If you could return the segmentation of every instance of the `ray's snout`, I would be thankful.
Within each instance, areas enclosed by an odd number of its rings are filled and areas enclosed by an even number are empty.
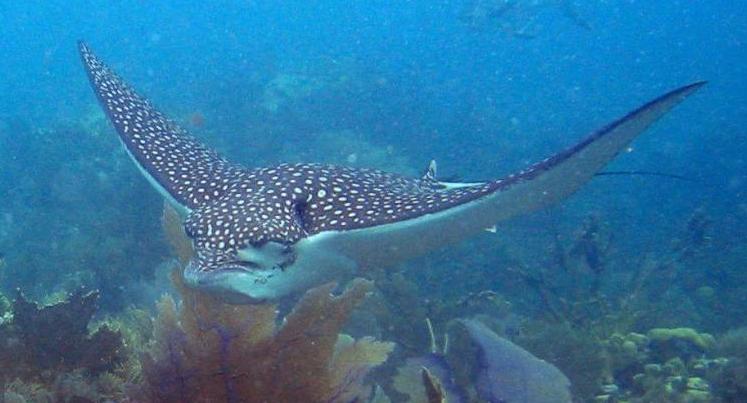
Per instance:
[[[190,287],[209,294],[231,304],[259,304],[265,302],[268,298],[257,293],[246,287],[241,287],[240,284],[249,284],[253,282],[260,283],[258,278],[252,279],[252,273],[244,267],[236,264],[228,264],[207,270],[201,267],[199,261],[191,260],[184,269],[183,274],[185,283]]]

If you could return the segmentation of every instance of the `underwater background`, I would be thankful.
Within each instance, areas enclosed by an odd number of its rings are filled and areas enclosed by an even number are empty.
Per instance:
[[[0,400],[10,401],[423,401],[419,376],[406,373],[430,350],[429,318],[440,346],[459,318],[477,318],[494,332],[560,369],[570,381],[574,402],[747,402],[747,25],[747,4],[721,0],[702,2],[462,0],[426,1],[125,1],[115,2],[75,1],[5,2],[0,9],[0,357]],[[666,91],[700,79],[710,83],[648,131],[608,167],[607,171],[649,171],[677,176],[628,175],[600,176],[557,206],[506,222],[467,242],[394,267],[365,273],[335,300],[326,289],[311,290],[301,302],[269,307],[229,307],[204,299],[168,276],[179,263],[162,201],[127,156],[90,89],[75,47],[81,38],[164,113],[231,160],[253,167],[289,162],[323,162],[381,169],[419,177],[433,158],[438,162],[440,177],[479,180],[502,177],[536,162]],[[323,328],[323,340],[278,363],[268,356],[231,367],[202,346],[224,345],[198,325],[201,317],[223,318],[241,344],[234,357],[257,357],[257,339],[266,351],[281,352],[295,333],[314,326]],[[276,376],[254,389],[224,386],[198,399],[195,391],[215,383],[211,375],[194,375],[213,358],[217,367],[243,373],[292,365],[281,373],[306,385],[294,396]],[[471,402],[484,398],[475,382],[475,354],[459,353],[460,334],[453,335],[455,353],[446,355],[454,381]],[[305,323],[301,312],[330,311],[328,321]],[[357,357],[358,367],[334,366],[346,352]],[[176,340],[184,340],[179,361],[167,355]],[[355,389],[335,387],[352,372]],[[324,388],[314,382],[321,368],[329,372]],[[250,330],[235,317],[257,318]]]

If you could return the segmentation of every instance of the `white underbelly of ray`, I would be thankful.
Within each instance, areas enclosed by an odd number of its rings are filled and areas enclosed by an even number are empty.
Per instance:
[[[120,138],[120,143],[122,144],[123,148],[140,172],[147,180],[164,198],[179,214],[183,218],[189,214],[191,210],[186,206],[179,202],[143,167],[130,151],[124,142]]]
[[[387,267],[450,244],[457,243],[507,217],[501,217],[500,205],[511,203],[499,194],[493,194],[480,199],[440,212],[404,221],[357,230],[324,232],[300,241],[298,247],[300,261],[306,251],[313,250],[315,257],[323,257],[328,261],[335,261],[329,257],[338,256],[337,261],[354,262],[355,268],[363,269],[375,267]],[[314,258],[304,260],[306,266],[315,266]],[[316,271],[322,268],[317,266],[307,268]]]

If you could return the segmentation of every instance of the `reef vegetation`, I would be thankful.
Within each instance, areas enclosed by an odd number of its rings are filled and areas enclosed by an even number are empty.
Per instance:
[[[0,207],[0,396],[5,402],[280,401],[400,402],[485,401],[506,391],[483,377],[498,346],[515,346],[527,360],[543,360],[566,378],[574,402],[747,402],[747,329],[744,320],[747,248],[747,208],[742,202],[719,216],[710,206],[691,206],[666,217],[675,236],[653,238],[646,249],[620,236],[619,225],[599,208],[556,226],[536,216],[500,237],[488,232],[468,243],[400,266],[363,273],[367,279],[316,287],[288,305],[230,306],[184,287],[177,272],[192,252],[172,211],[161,212],[159,196],[143,181],[109,131],[102,114],[94,108],[80,120],[41,127],[10,118],[0,120],[0,156],[5,162],[0,187],[15,191]],[[242,109],[247,119],[232,119],[232,130],[217,130],[209,107],[192,120],[199,135],[212,139],[219,149],[239,154],[258,164],[271,158],[307,162],[322,153],[327,162],[384,168],[410,174],[419,172],[401,148],[392,146],[396,132],[417,132],[409,147],[416,148],[437,131],[401,127],[416,122],[399,120],[400,109],[413,109],[418,116],[427,116],[418,99],[397,94],[391,82],[346,61],[328,70],[325,63],[291,71],[269,71],[252,83],[257,102]],[[245,141],[237,137],[217,138],[212,131],[256,134],[274,124],[268,138],[289,138],[285,143],[257,140],[256,148],[234,151],[227,144]],[[348,114],[335,120],[319,112],[335,104]],[[464,320],[480,328],[480,336],[470,335]],[[373,105],[369,110],[358,109],[360,96]],[[394,107],[379,100],[401,99]],[[11,134],[29,141],[10,143]],[[476,153],[493,154],[494,150],[477,148]],[[485,126],[501,119],[482,119]],[[537,221],[547,230],[537,234]]]
[[[366,401],[373,390],[366,382],[366,373],[386,360],[395,345],[368,337],[355,339],[340,332],[350,313],[366,296],[373,285],[366,280],[355,280],[339,296],[332,296],[333,283],[309,290],[279,326],[277,308],[272,305],[248,306],[228,305],[205,297],[185,288],[177,281],[182,303],[178,306],[171,296],[161,297],[155,319],[135,311],[119,319],[109,319],[95,325],[89,324],[96,306],[97,293],[73,294],[68,300],[40,308],[19,295],[13,305],[12,318],[0,326],[0,377],[5,402],[69,401],[96,402],[108,400],[141,402],[226,401],[231,402],[302,401],[337,402]],[[128,328],[126,335],[111,328]]]

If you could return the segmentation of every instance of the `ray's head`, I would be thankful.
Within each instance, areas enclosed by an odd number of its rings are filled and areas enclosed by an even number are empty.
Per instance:
[[[287,295],[282,290],[273,286],[277,281],[281,281],[287,274],[281,264],[285,255],[292,255],[291,249],[286,245],[273,242],[269,242],[260,246],[250,245],[243,248],[225,251],[218,251],[202,248],[198,249],[195,257],[190,260],[184,270],[184,279],[189,286],[217,297],[229,303],[238,304],[257,304],[279,299]]]
[[[294,243],[302,236],[274,223],[283,219],[285,214],[293,214],[282,209],[277,210],[267,206],[262,207],[261,199],[243,194],[236,194],[213,204],[191,211],[184,222],[184,231],[190,240],[195,254],[184,269],[184,277],[188,285],[217,296],[231,303],[259,303],[284,297],[287,290],[277,285],[283,281],[295,259]]]

